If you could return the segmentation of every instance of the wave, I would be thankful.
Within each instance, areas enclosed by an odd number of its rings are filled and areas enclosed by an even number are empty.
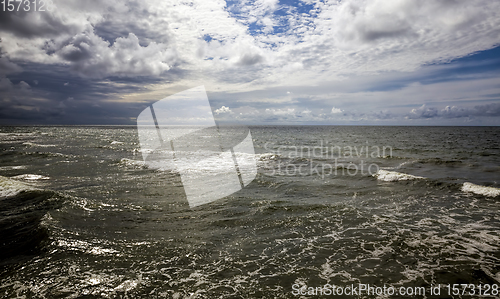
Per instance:
[[[0,132],[0,137],[11,137],[9,136],[18,137],[35,136],[36,134],[35,132],[25,133],[18,132],[14,132],[6,133],[2,132],[1,134]]]
[[[457,164],[463,164],[463,161],[455,159],[454,160],[450,160],[438,158],[428,158],[424,159],[419,159],[416,163],[430,164],[439,165],[447,165],[449,166]]]
[[[147,165],[145,164],[143,160],[135,160],[126,158],[122,158],[118,163],[120,165],[133,168],[147,168]]]
[[[500,195],[500,188],[490,187],[473,184],[474,183],[465,182],[462,187],[461,189],[463,192],[467,192],[485,196],[490,197],[496,197]]]
[[[413,180],[422,179],[427,179],[424,177],[416,176],[408,174],[397,172],[384,170],[380,170],[374,175],[378,180],[383,181],[389,182],[400,181]]]
[[[22,174],[24,175],[19,175],[12,177],[12,179],[25,180],[31,181],[38,180],[49,180],[50,178],[45,176],[33,174]]]
[[[37,190],[39,190],[23,183],[4,177],[0,176],[0,199],[3,199],[15,196],[22,192]]]
[[[281,156],[280,154],[270,153],[265,153],[261,154],[255,154],[257,161],[266,161],[277,160],[281,158]]]
[[[39,158],[52,157],[57,157],[72,158],[76,156],[69,154],[64,154],[56,152],[43,152],[39,151],[33,152],[21,152],[13,151],[7,154],[12,155],[27,156]]]
[[[56,147],[56,145],[52,144],[38,144],[30,142],[24,142],[23,145],[25,145],[33,147]]]
[[[48,237],[47,231],[41,224],[42,217],[49,211],[61,207],[62,203],[65,199],[62,195],[54,191],[39,189],[24,183],[1,176],[0,177],[0,231],[2,235],[2,242],[0,242],[0,252],[2,252],[0,259],[0,264],[6,263],[12,257],[17,256],[37,254],[44,246],[44,242]]]
[[[496,197],[500,196],[500,188],[484,186],[466,182],[461,185],[456,183],[448,183],[441,181],[429,180],[425,177],[411,175],[409,174],[392,171],[383,170],[379,170],[374,176],[380,181],[391,182],[399,181],[420,180],[426,180],[428,184],[436,184],[440,186],[448,186],[456,190],[459,188],[463,192],[472,193],[489,197]]]
[[[195,151],[191,152],[185,152],[186,156],[182,158],[177,157],[174,162],[173,156],[168,152],[164,155],[156,153],[158,155],[150,155],[148,161],[127,159],[128,158],[122,158],[118,163],[127,167],[148,168],[163,171],[173,171],[177,172],[180,169],[191,172],[213,172],[219,169],[227,169],[227,167],[224,163],[220,163],[220,159],[214,159],[215,156],[209,151],[205,152],[201,151]],[[284,157],[279,154],[269,153],[257,154],[235,153],[236,157],[241,157],[241,161],[254,161],[258,166],[269,165],[273,165],[277,163],[296,164],[306,162],[310,162],[310,159],[302,158],[301,157],[293,158]],[[194,160],[201,160],[197,163],[191,163],[190,156],[198,157]],[[155,153],[155,151],[144,150],[149,154]],[[202,159],[203,155],[205,155],[206,159]],[[219,155],[226,155],[223,153]]]
[[[19,166],[6,166],[0,167],[0,171],[16,170],[25,169],[28,167],[26,166],[23,165]]]

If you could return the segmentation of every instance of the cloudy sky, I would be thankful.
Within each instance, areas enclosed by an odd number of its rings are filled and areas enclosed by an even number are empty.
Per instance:
[[[228,1],[214,0],[109,0],[53,0],[49,11],[23,11],[0,11],[0,124],[135,124],[138,114],[149,105],[167,96],[201,85],[207,89],[213,112],[217,119],[255,124],[411,125],[500,125],[500,2],[484,0],[447,0],[435,1],[413,0],[255,0]]]

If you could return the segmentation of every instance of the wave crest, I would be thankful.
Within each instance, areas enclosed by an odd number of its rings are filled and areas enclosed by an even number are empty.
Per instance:
[[[474,183],[465,182],[462,187],[461,189],[463,192],[467,192],[490,197],[496,197],[500,195],[500,188],[497,188],[484,186],[473,184]]]
[[[380,170],[374,175],[378,180],[383,181],[390,182],[399,181],[412,180],[421,179],[425,179],[425,177],[416,176],[408,174],[397,172],[384,170]]]

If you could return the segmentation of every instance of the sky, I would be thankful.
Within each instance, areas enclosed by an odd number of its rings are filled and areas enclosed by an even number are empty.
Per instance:
[[[171,95],[202,85],[206,88],[214,117],[221,122],[239,122],[252,125],[500,125],[500,2],[484,0],[447,0],[435,1],[413,0],[258,0],[254,1],[186,0],[157,1],[153,0],[37,0],[46,2],[46,11],[0,8],[0,125],[134,125],[139,114],[151,104]]]

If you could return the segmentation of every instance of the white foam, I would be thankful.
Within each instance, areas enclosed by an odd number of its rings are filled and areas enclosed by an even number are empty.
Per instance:
[[[279,154],[271,153],[264,153],[262,154],[256,154],[256,157],[258,161],[265,161],[272,160],[276,160],[280,158],[280,156]]]
[[[391,171],[384,170],[380,170],[374,175],[378,180],[383,181],[390,182],[399,181],[412,180],[421,179],[425,179],[424,177],[416,176],[408,174]]]
[[[24,166],[2,166],[4,167],[0,167],[0,170],[4,171],[5,170],[16,170],[25,169],[28,167]]]
[[[54,147],[57,145],[49,144],[37,144],[30,142],[24,142],[23,145],[26,145],[36,147]]]
[[[134,289],[140,284],[140,280],[126,280],[118,286],[113,289],[116,291],[122,291],[126,292],[130,291]]]
[[[406,161],[399,164],[395,169],[400,169],[404,166],[409,164],[413,164],[413,163],[417,162],[417,160],[413,160],[411,161]]]
[[[16,195],[23,191],[36,190],[36,189],[20,182],[13,180],[10,179],[6,177],[0,176],[0,197],[4,198],[9,197],[15,196]]]
[[[496,197],[500,195],[500,188],[488,187],[474,184],[467,182],[465,182],[462,187],[461,190],[464,192],[468,192],[486,196],[491,197]]]
[[[58,245],[62,247],[65,247],[72,250],[78,250],[95,255],[116,254],[120,252],[116,250],[111,248],[104,248],[85,241],[75,240],[59,240]]]
[[[199,151],[187,151],[177,152],[174,160],[174,154],[170,151],[165,151],[161,154],[164,156],[160,159],[154,160],[148,160],[145,164],[151,169],[156,169],[162,171],[173,171],[183,173],[211,173],[215,175],[228,171],[228,169],[234,170],[234,161],[230,152],[218,152],[198,150]],[[235,153],[236,157],[240,159],[242,163],[249,161],[253,161],[254,155],[242,153]],[[248,164],[244,164],[241,166],[245,166]]]
[[[113,141],[112,140],[111,145],[122,144],[123,144],[123,142],[117,141]]]
[[[0,133],[0,136],[13,136],[17,137],[28,136],[32,136],[36,134],[34,133]]]
[[[12,179],[27,180],[31,181],[34,180],[47,180],[51,178],[43,176],[42,175],[30,174],[22,174],[24,175],[20,175],[12,177]]]
[[[144,161],[140,160],[134,160],[126,158],[122,158],[119,163],[129,167],[144,167],[145,165]]]

